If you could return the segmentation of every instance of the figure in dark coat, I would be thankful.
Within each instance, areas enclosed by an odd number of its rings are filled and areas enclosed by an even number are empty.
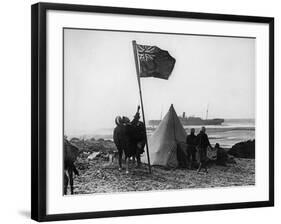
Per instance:
[[[189,168],[192,168],[192,165],[195,161],[196,163],[196,152],[197,140],[197,136],[195,134],[195,129],[193,128],[191,128],[190,135],[189,134],[186,138],[187,149],[187,153],[188,159],[190,166]]]
[[[131,123],[128,117],[116,117],[115,122],[117,126],[116,126],[114,130],[113,137],[115,144],[118,150],[119,156],[119,168],[121,171],[122,167],[122,155],[124,151],[125,157],[126,167],[126,171],[128,174],[129,160],[130,157],[137,158],[138,166],[139,166],[141,162],[140,159],[140,155],[144,152],[144,148],[146,141],[146,135],[145,128],[143,122],[139,121],[140,117],[139,111],[140,107],[139,106],[136,114],[135,114],[134,118]]]
[[[141,154],[144,152],[144,148],[146,141],[146,132],[144,124],[141,120],[140,122],[139,106],[138,109],[138,110],[134,117],[134,118],[131,123],[131,124],[133,127],[134,132],[133,133],[132,139],[136,142],[137,142],[137,154]]]
[[[204,167],[207,174],[208,171],[207,168],[207,149],[208,147],[212,148],[211,143],[210,145],[209,139],[206,133],[206,128],[204,127],[202,127],[200,132],[197,136],[197,147],[199,158],[199,167],[197,171],[198,172],[200,172],[202,167]]]
[[[146,132],[145,128],[144,123],[140,121],[140,112],[139,114],[140,107],[138,106],[136,114],[134,115],[134,119],[129,123],[128,123],[126,127],[128,143],[128,148],[129,152],[128,153],[128,157],[133,157],[133,161],[135,161],[135,157],[137,160],[137,166],[141,165],[140,155],[144,152],[144,148],[146,141]]]

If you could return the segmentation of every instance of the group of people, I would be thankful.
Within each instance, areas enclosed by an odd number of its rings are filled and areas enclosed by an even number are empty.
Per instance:
[[[137,111],[132,121],[128,117],[122,116],[124,117],[118,116],[115,119],[116,126],[113,133],[113,139],[118,151],[119,170],[122,170],[122,157],[125,153],[126,172],[129,173],[129,161],[132,156],[134,163],[137,159],[137,166],[141,166],[141,156],[144,152],[144,148],[146,143],[146,132],[145,128],[144,123],[140,121],[140,116],[139,109],[140,109],[139,105]],[[200,131],[196,136],[195,132],[195,128],[191,128],[190,133],[186,138],[187,150],[187,160],[191,169],[195,163],[198,167],[197,172],[200,172],[202,168],[208,173],[207,164],[209,160],[207,154],[208,148],[212,149],[217,152],[217,157],[216,161],[221,163],[217,165],[225,165],[225,161],[227,160],[227,153],[221,148],[217,142],[214,149],[210,143],[208,135],[206,133],[206,128],[202,127]]]
[[[122,157],[123,153],[125,154],[126,170],[127,174],[129,171],[129,159],[133,156],[133,161],[137,160],[137,166],[141,165],[140,155],[144,152],[144,148],[146,141],[146,132],[145,128],[144,123],[140,121],[140,115],[139,111],[140,109],[139,105],[137,111],[132,121],[128,117],[122,116],[117,116],[115,120],[116,126],[113,133],[113,139],[118,151],[119,159],[119,170],[122,170]]]
[[[212,148],[211,144],[210,144],[208,136],[206,133],[206,128],[202,127],[198,135],[195,134],[195,129],[191,128],[190,134],[186,137],[187,150],[188,162],[189,160],[191,165],[197,161],[199,162],[199,166],[197,172],[200,172],[203,167],[207,173],[208,172],[207,167],[207,151],[208,147]],[[196,158],[196,154],[198,154],[198,158]]]

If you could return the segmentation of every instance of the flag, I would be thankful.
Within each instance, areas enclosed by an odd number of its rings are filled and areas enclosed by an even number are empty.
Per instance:
[[[139,60],[140,68],[140,77],[152,77],[164,79],[168,79],[174,67],[176,60],[170,55],[168,51],[163,50],[156,46],[141,45],[137,44],[137,51]]]

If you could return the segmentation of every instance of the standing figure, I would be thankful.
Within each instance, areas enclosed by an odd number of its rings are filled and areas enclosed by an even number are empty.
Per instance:
[[[189,169],[191,169],[193,164],[196,162],[196,150],[197,140],[197,136],[195,134],[195,129],[193,128],[191,128],[190,133],[191,134],[186,137],[187,151],[187,155],[188,159],[187,157],[189,164]]]
[[[121,132],[125,134],[124,135],[122,139],[124,147],[123,149],[125,154],[126,172],[127,173],[129,173],[129,164],[130,158],[136,155],[136,148],[133,141],[132,142],[132,137],[133,129],[129,118],[124,116],[122,118],[123,127],[124,132]]]
[[[200,132],[197,136],[197,148],[199,156],[199,167],[197,171],[198,173],[200,172],[202,167],[205,168],[206,173],[208,173],[207,166],[207,148],[210,147],[212,148],[211,143],[210,145],[209,139],[206,133],[206,128],[204,127],[202,127]]]
[[[140,114],[139,112],[140,108],[138,105],[138,108],[133,120],[131,122],[131,129],[130,140],[132,144],[131,144],[135,149],[135,156],[133,156],[133,160],[137,159],[137,166],[138,168],[141,164],[141,160],[140,157],[143,152],[144,154],[144,149],[146,142],[146,132],[145,128],[144,123],[140,121]]]

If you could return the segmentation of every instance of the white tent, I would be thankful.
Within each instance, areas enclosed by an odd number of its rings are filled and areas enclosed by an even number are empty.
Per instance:
[[[158,165],[168,167],[177,167],[178,165],[177,153],[177,149],[185,147],[186,133],[174,109],[173,105],[171,105],[169,110],[159,125],[150,138],[148,138],[149,153],[150,157],[150,161],[151,165]],[[147,156],[145,153],[144,157],[143,162],[147,164]]]

